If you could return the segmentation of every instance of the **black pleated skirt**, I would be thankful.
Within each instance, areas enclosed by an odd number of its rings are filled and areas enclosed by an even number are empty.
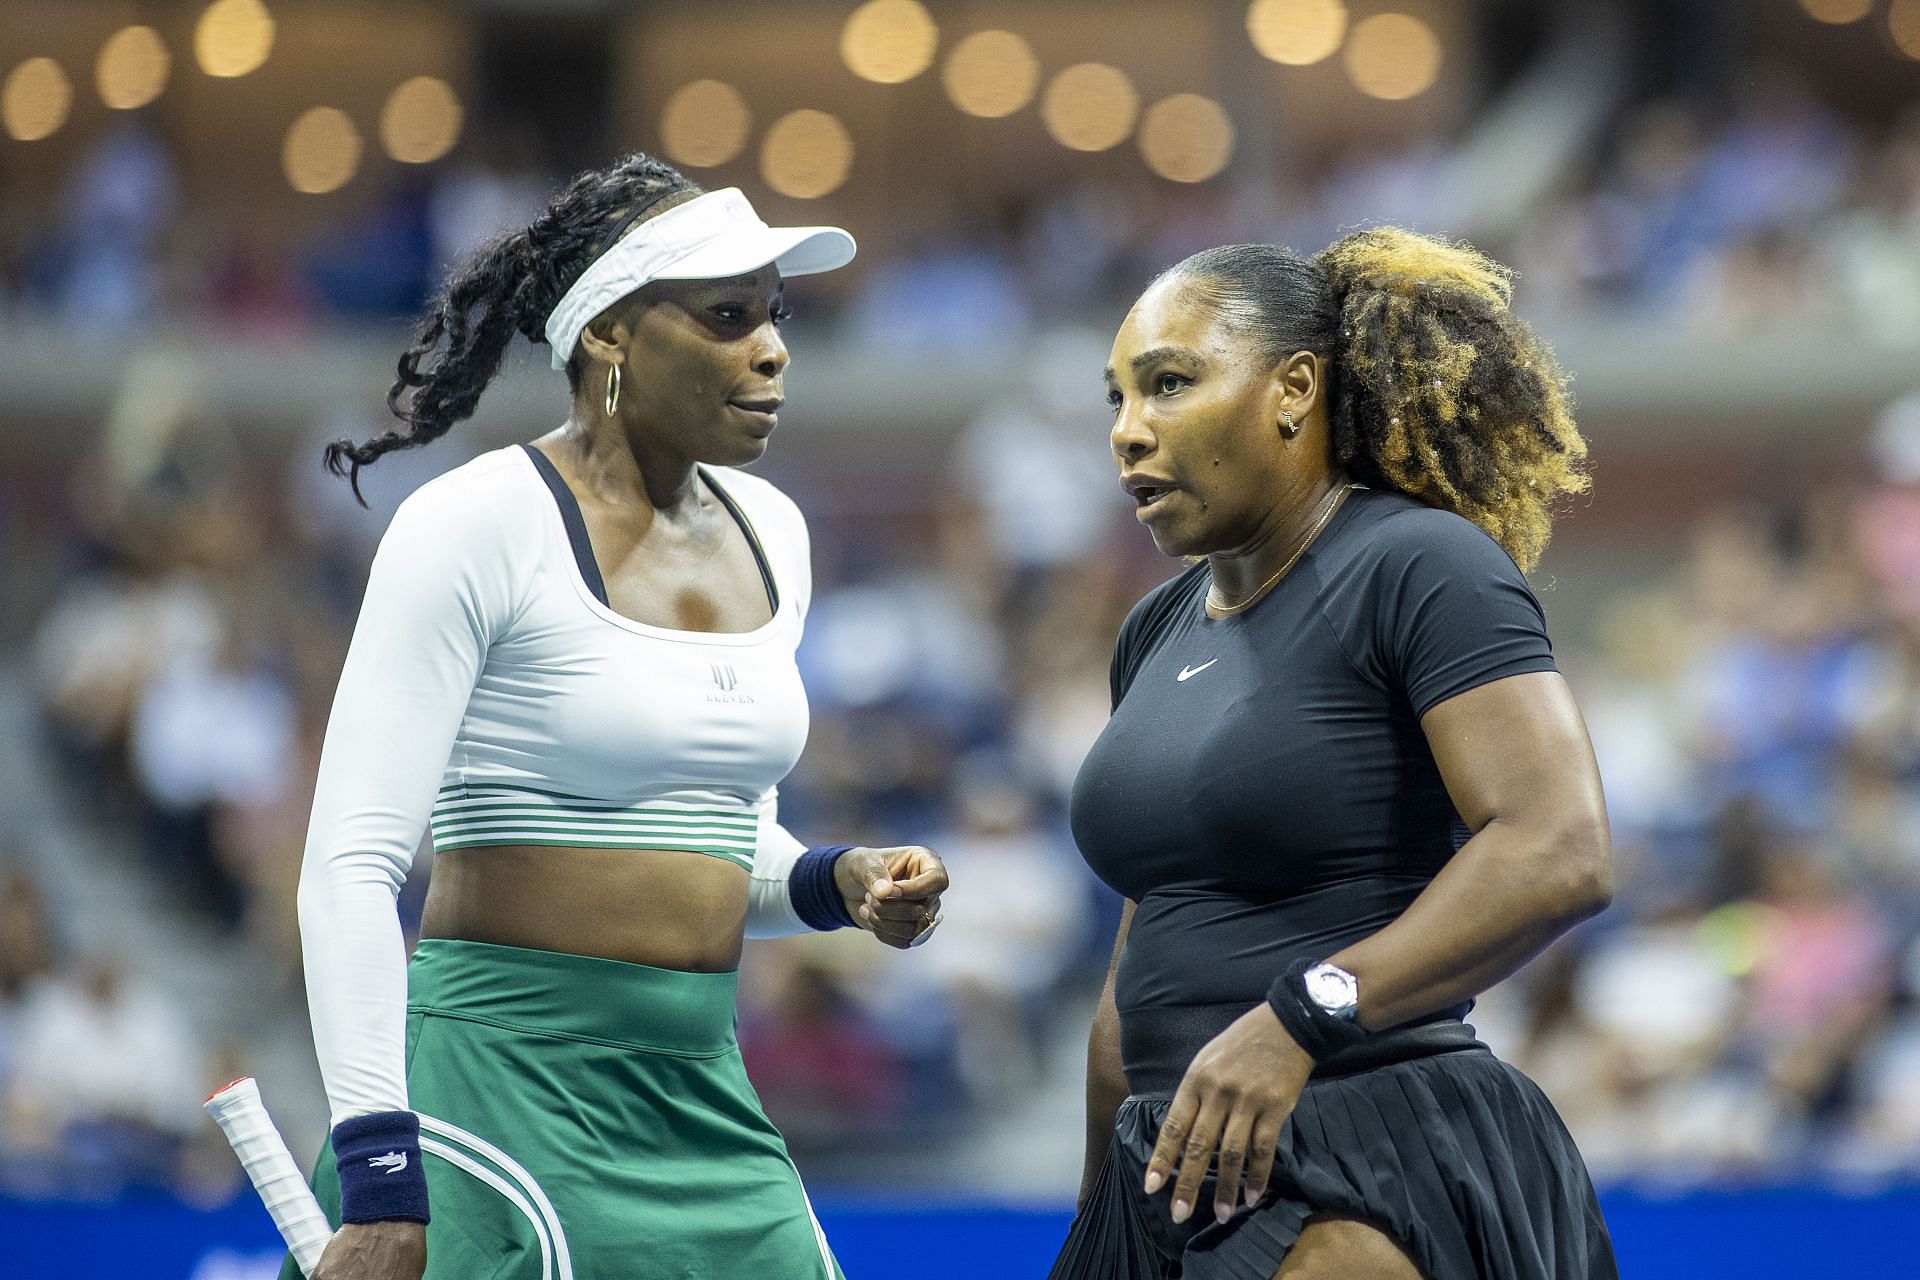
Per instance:
[[[1104,1166],[1050,1273],[1050,1280],[1270,1280],[1311,1215],[1332,1214],[1368,1222],[1399,1242],[1428,1280],[1617,1280],[1611,1244],[1584,1162],[1551,1104],[1532,1081],[1477,1043],[1309,1082],[1285,1129],[1265,1196],[1220,1224],[1212,1217],[1213,1179],[1209,1175],[1187,1223],[1172,1223],[1169,1187],[1148,1198],[1142,1191],[1143,1176],[1171,1098],[1135,1095],[1122,1105]]]

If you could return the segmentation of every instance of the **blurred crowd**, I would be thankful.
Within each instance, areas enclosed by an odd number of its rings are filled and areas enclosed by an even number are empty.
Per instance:
[[[1541,316],[1601,309],[1662,318],[1711,331],[1736,332],[1793,324],[1830,325],[1888,345],[1908,342],[1920,328],[1920,108],[1868,129],[1837,115],[1788,67],[1761,65],[1742,85],[1740,99],[1729,112],[1708,112],[1681,98],[1640,103],[1623,114],[1589,172],[1547,197],[1504,258],[1520,271],[1522,303]]]
[[[1892,406],[1881,426],[1875,479],[1814,495],[1788,510],[1734,507],[1702,513],[1683,561],[1663,582],[1610,602],[1591,650],[1562,653],[1602,760],[1621,886],[1615,908],[1484,1002],[1476,1022],[1554,1097],[1597,1174],[1691,1181],[1770,1179],[1812,1174],[1869,1180],[1920,1176],[1920,395]]]
[[[37,882],[18,867],[0,867],[0,1193],[32,1198],[107,1199],[131,1190],[166,1191],[209,1207],[229,1200],[241,1185],[231,1157],[197,1105],[222,1080],[238,1075],[232,1048],[203,1034],[168,991],[136,974],[132,957],[117,954],[77,955],[60,942],[49,905]]]
[[[1592,144],[1581,146],[1530,207],[1478,226],[1462,140],[1417,131],[1320,152],[1300,147],[1197,187],[1099,176],[1108,170],[1070,163],[994,185],[894,195],[885,217],[859,227],[865,252],[852,271],[810,286],[806,302],[865,343],[905,348],[962,347],[1113,312],[1155,271],[1197,249],[1238,240],[1284,243],[1309,253],[1359,223],[1388,222],[1469,238],[1522,273],[1521,305],[1536,316],[1604,313],[1732,331],[1812,319],[1893,341],[1920,327],[1920,112],[1870,123],[1838,114],[1790,66],[1761,63],[1724,104],[1679,95],[1624,105]],[[441,269],[504,227],[524,225],[564,175],[541,170],[536,148],[508,127],[478,133],[446,163],[362,179],[385,184],[315,230],[274,227],[189,201],[165,139],[135,116],[94,141],[49,215],[0,228],[0,307],[129,329],[157,316],[186,317],[256,333],[415,314]]]

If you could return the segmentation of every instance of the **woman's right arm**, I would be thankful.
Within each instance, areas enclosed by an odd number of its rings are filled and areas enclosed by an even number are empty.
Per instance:
[[[510,611],[506,549],[499,544],[500,513],[475,513],[468,494],[437,483],[404,503],[381,541],[334,701],[322,751],[298,894],[305,973],[316,1051],[328,1096],[335,1154],[340,1169],[342,1234],[330,1245],[315,1277],[416,1278],[425,1263],[426,1184],[420,1170],[417,1119],[409,1108],[405,1071],[406,950],[396,907],[492,635]]]
[[[1115,988],[1117,966],[1136,905],[1129,899],[1124,904],[1105,982],[1094,1014],[1089,1037],[1087,1079],[1087,1132],[1084,1169],[1076,1208],[1084,1208],[1110,1147],[1116,1114],[1130,1092],[1122,1068]]]

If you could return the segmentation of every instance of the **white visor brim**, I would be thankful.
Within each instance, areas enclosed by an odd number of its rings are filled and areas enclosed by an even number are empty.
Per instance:
[[[855,244],[849,232],[831,227],[769,228],[728,231],[653,276],[657,279],[722,279],[746,274],[774,263],[784,278],[827,272],[845,265],[855,256]]]
[[[835,227],[772,228],[759,218],[737,187],[703,194],[637,225],[587,267],[554,307],[544,327],[554,369],[565,368],[585,327],[606,308],[656,279],[729,279],[774,263],[785,277],[814,274],[839,268],[853,259],[857,247],[850,233]]]

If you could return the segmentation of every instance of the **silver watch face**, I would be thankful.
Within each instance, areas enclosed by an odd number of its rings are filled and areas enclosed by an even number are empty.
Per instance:
[[[1307,970],[1303,977],[1306,995],[1328,1013],[1338,1018],[1352,1018],[1357,1010],[1357,981],[1351,973],[1334,965],[1324,963]]]

